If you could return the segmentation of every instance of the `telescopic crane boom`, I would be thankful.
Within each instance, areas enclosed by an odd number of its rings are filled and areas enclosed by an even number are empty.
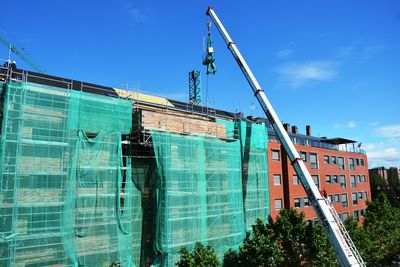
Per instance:
[[[209,7],[206,13],[212,20],[218,29],[228,47],[238,64],[246,78],[273,128],[287,153],[292,165],[301,181],[314,210],[322,224],[336,253],[341,266],[366,266],[358,252],[335,210],[320,193],[302,159],[290,139],[275,111],[258,82],[245,61],[235,44],[220,21],[212,7]]]

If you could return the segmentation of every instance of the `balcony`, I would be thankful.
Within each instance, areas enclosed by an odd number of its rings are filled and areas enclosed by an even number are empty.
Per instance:
[[[341,138],[330,139],[313,137],[304,135],[296,135],[289,133],[289,136],[294,144],[319,148],[348,152],[360,154],[365,154],[367,153],[363,150],[354,146],[355,141],[353,141]],[[270,142],[280,142],[277,136],[273,131],[269,130],[268,133]],[[352,146],[347,146],[348,143],[352,143]]]

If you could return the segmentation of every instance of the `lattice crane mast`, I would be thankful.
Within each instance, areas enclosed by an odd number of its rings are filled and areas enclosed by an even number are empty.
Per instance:
[[[321,195],[311,176],[294,145],[288,135],[275,111],[258,82],[245,61],[235,44],[220,21],[212,7],[209,7],[206,13],[212,20],[218,29],[224,40],[250,85],[255,95],[288,155],[292,165],[297,173],[312,205],[328,236],[328,238],[335,251],[339,261],[342,266],[366,266],[335,210],[331,204]]]
[[[0,33],[0,42],[4,45],[12,52],[17,55],[23,60],[31,67],[36,71],[40,73],[45,73],[44,69],[42,68],[37,64],[34,61],[28,53],[23,49],[19,48],[13,44],[13,43]]]

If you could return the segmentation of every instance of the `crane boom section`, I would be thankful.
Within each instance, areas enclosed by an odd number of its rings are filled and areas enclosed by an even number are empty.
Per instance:
[[[35,70],[40,73],[45,73],[45,72],[40,66],[35,63],[33,59],[29,56],[29,54],[22,49],[19,48],[12,43],[5,37],[1,34],[0,35],[0,42],[4,44],[7,48],[11,49],[11,51],[17,55],[23,60],[30,66]]]
[[[305,165],[275,111],[255,77],[233,41],[229,35],[213,9],[209,7],[206,13],[212,20],[218,29],[229,49],[240,67],[255,95],[277,135],[280,141],[287,153],[292,165],[301,181],[312,205],[316,213],[324,228],[342,266],[365,266],[365,264],[360,256],[351,239],[343,226],[334,209],[321,195],[310,174]]]

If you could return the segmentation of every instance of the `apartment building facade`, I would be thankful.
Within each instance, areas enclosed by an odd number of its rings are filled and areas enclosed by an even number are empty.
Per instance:
[[[364,151],[355,146],[356,141],[343,138],[321,138],[311,136],[311,126],[306,126],[306,134],[299,134],[297,127],[293,125],[291,132],[289,123],[284,126],[300,154],[322,195],[326,196],[334,207],[343,221],[350,216],[361,220],[366,210],[366,201],[371,199],[367,157]],[[281,209],[296,208],[300,212],[304,212],[307,220],[313,220],[317,218],[310,204],[306,193],[282,146],[273,130],[270,130],[268,146],[270,197],[271,216],[275,219]]]

